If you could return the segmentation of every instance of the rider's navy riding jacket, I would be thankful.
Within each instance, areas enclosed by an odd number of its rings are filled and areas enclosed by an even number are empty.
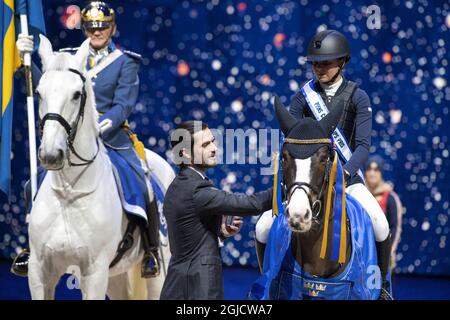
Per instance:
[[[344,169],[350,173],[351,177],[347,184],[363,183],[363,180],[359,177],[357,173],[359,169],[363,170],[366,162],[368,158],[371,141],[372,119],[372,112],[370,100],[366,92],[360,88],[356,88],[347,107],[345,108],[343,116],[340,121],[338,126],[345,136],[353,153],[349,161],[344,164]],[[308,105],[302,92],[297,92],[291,101],[290,112],[295,118],[300,119],[306,117],[315,117]],[[317,80],[314,84],[326,105],[330,110],[334,106],[333,102],[339,99],[343,93],[349,82],[344,78],[342,83],[333,97],[328,98]]]

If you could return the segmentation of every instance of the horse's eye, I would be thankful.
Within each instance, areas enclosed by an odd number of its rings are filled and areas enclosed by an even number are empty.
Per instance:
[[[82,93],[78,91],[76,92],[75,92],[73,96],[73,100],[78,100],[80,98],[81,94]]]

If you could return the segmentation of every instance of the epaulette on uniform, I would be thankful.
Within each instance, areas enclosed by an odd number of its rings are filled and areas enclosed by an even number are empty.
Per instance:
[[[127,54],[129,56],[134,59],[139,60],[139,61],[142,60],[142,56],[139,54],[131,51],[125,50],[123,50],[123,53]]]
[[[59,52],[65,52],[72,53],[76,53],[79,48],[80,47],[72,48],[68,48],[70,47],[66,48],[59,49]]]

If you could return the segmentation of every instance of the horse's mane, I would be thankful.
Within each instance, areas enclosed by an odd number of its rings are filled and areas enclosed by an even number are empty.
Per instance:
[[[81,70],[74,68],[81,72],[86,79],[85,84],[86,95],[85,116],[88,116],[94,129],[94,132],[98,133],[98,112],[97,114],[92,84],[89,76],[87,76],[85,68]],[[46,66],[44,71],[69,71],[69,69],[74,67],[72,61],[74,55],[64,52],[55,52],[53,57]]]

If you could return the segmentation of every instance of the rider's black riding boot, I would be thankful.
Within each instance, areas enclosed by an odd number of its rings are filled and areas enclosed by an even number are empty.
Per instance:
[[[18,276],[27,277],[28,271],[28,267],[30,252],[28,248],[24,248],[15,258],[13,261],[10,271],[14,274]],[[27,213],[30,212],[31,198],[31,184],[28,180],[24,187],[24,194],[26,210]]]
[[[146,278],[150,278],[158,276],[160,272],[159,253],[159,216],[157,208],[156,199],[150,205],[150,210],[147,210],[148,226],[146,227],[141,227],[142,233],[144,252],[144,257],[142,263],[141,273],[141,277]]]
[[[390,284],[387,279],[388,274],[390,266],[391,244],[391,234],[389,234],[386,240],[380,242],[376,242],[377,253],[378,265],[380,269],[382,280],[382,285],[379,300],[394,300],[390,292]]]
[[[255,238],[255,244],[257,257],[260,270],[261,273],[263,273],[263,269],[264,257],[265,252],[266,244],[260,242]]]

